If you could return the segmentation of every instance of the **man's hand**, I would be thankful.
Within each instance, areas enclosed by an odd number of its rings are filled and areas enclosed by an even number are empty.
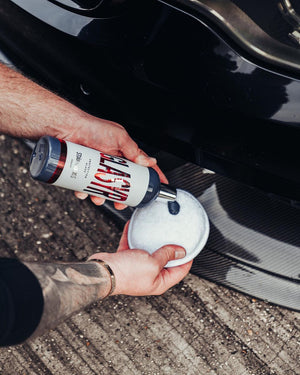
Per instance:
[[[137,145],[122,126],[116,123],[97,118],[86,113],[67,101],[33,82],[15,71],[1,64],[0,65],[0,132],[9,134],[14,136],[32,139],[37,139],[44,135],[48,135],[66,140],[99,150],[106,153],[114,155],[122,156],[138,164],[148,167],[153,167],[158,173],[162,182],[167,182],[167,179],[158,167],[155,159],[148,157]],[[92,201],[98,205],[105,203],[103,198],[97,197],[92,197]],[[77,196],[83,199],[88,195],[77,192]],[[117,202],[115,206],[120,209],[126,207]]]
[[[58,134],[58,138],[62,138],[66,140],[99,150],[112,155],[120,156],[146,167],[151,167],[155,169],[159,175],[162,182],[167,183],[167,180],[165,176],[157,165],[155,159],[148,156],[137,145],[122,126],[116,123],[94,117],[82,112],[77,122],[80,124],[80,128],[77,127],[71,128],[69,133]],[[100,197],[92,196],[91,199],[96,205],[102,205],[105,201],[105,199]],[[78,198],[83,199],[87,198],[87,194],[80,192],[76,192],[75,194]],[[118,209],[122,209],[126,207],[125,205],[115,202],[114,206]]]
[[[109,264],[115,274],[116,282],[116,287],[113,294],[123,294],[135,296],[154,295],[159,295],[163,293],[183,279],[188,273],[192,265],[192,261],[180,266],[169,268],[164,268],[168,261],[185,257],[185,251],[182,247],[174,245],[167,245],[160,248],[151,255],[147,251],[136,249],[130,250],[128,244],[128,227],[129,223],[127,223],[122,236],[117,253],[98,253],[93,255],[90,259],[99,259],[104,261]]]

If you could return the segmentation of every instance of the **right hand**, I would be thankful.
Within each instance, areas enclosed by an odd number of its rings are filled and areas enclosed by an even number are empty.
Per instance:
[[[104,261],[109,264],[115,274],[116,282],[116,287],[113,294],[122,294],[135,296],[156,295],[162,294],[183,279],[188,273],[192,265],[192,261],[176,267],[164,268],[168,261],[185,257],[185,251],[182,247],[175,245],[166,245],[157,250],[151,255],[146,251],[138,249],[128,249],[128,222],[125,227],[118,249],[117,253],[99,253],[92,255],[90,259],[99,259]]]
[[[167,183],[166,178],[157,165],[156,159],[150,157],[143,152],[129,135],[125,128],[119,124],[90,115],[57,95],[31,81],[17,72],[0,63],[0,132],[23,138],[36,139],[48,135],[86,146],[112,155],[124,157],[129,160],[146,167],[153,167],[159,175],[162,182]],[[99,206],[106,200],[100,197],[91,196],[92,201]],[[76,196],[82,199],[86,198],[88,194],[76,192]],[[114,207],[121,209],[127,207],[117,202]]]
[[[158,166],[155,158],[150,157],[142,150],[138,146],[134,140],[129,135],[125,128],[119,124],[92,116],[88,114],[81,112],[81,116],[75,123],[81,124],[80,125],[79,129],[74,128],[68,133],[64,132],[63,139],[102,151],[111,155],[123,157],[137,164],[155,169],[163,183],[168,183],[166,176],[163,173]],[[98,206],[104,204],[105,200],[104,198],[97,196],[91,196],[92,202]],[[84,199],[89,195],[81,192],[76,192],[75,194],[77,198]],[[115,208],[121,210],[128,206],[114,201]]]

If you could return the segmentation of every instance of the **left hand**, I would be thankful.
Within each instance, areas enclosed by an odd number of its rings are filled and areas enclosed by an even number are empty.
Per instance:
[[[116,287],[113,294],[122,294],[136,296],[155,295],[159,295],[163,293],[183,279],[188,273],[191,267],[193,260],[187,263],[179,266],[168,268],[164,268],[167,263],[171,260],[183,258],[185,255],[185,251],[182,247],[175,245],[166,245],[157,250],[152,254],[140,249],[134,249],[130,250],[128,244],[128,227],[129,223],[127,223],[124,230],[117,252],[118,253],[98,253],[91,256],[90,259],[99,259],[105,261],[112,269],[114,273],[116,281]]]

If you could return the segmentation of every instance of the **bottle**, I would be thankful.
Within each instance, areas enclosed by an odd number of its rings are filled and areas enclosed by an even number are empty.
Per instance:
[[[100,197],[134,207],[141,207],[151,202],[156,199],[170,201],[176,201],[176,191],[167,185],[161,184],[157,172],[152,168],[144,167],[117,156],[112,156],[96,150],[67,141],[48,136],[43,136],[37,143],[32,153],[30,161],[30,172],[33,179],[41,181],[50,184]]]

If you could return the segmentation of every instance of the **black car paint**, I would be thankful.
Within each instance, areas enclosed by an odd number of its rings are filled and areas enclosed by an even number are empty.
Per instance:
[[[300,200],[300,184],[298,155],[300,110],[297,105],[300,98],[300,85],[298,79],[266,69],[245,59],[234,51],[220,36],[212,32],[205,24],[155,1],[145,2],[142,6],[135,3],[123,14],[115,17],[99,18],[72,12],[45,0],[12,1],[32,12],[36,17],[65,33],[59,33],[37,21],[33,24],[32,17],[17,9],[13,10],[18,18],[16,25],[26,25],[26,31],[23,60],[43,71],[38,72],[43,81],[52,77],[56,80],[60,77],[60,88],[73,102],[94,113],[124,123],[137,138],[146,138],[156,146],[223,174],[268,191],[296,200]],[[83,97],[80,87],[85,87],[89,97]],[[151,137],[154,131],[160,135]],[[63,67],[68,67],[68,75]]]

